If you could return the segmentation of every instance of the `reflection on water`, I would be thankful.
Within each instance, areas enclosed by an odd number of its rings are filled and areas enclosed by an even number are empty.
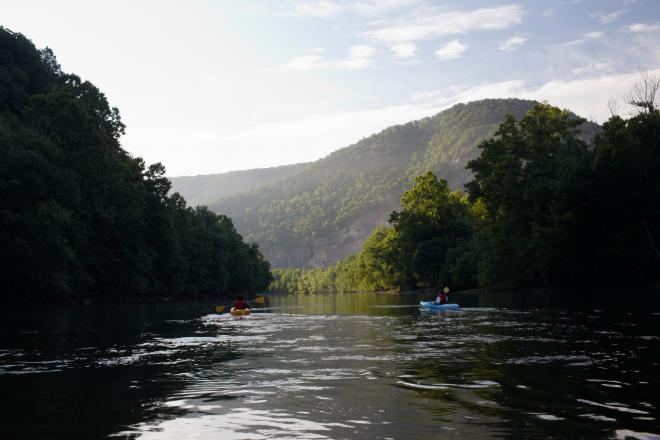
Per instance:
[[[267,310],[244,319],[208,313],[213,304],[118,306],[110,308],[70,308],[21,316],[14,312],[4,317],[0,345],[0,384],[4,392],[0,430],[1,438],[38,438],[243,439],[329,439],[528,438],[660,438],[658,360],[660,356],[659,314],[643,312],[613,314],[598,310],[568,311],[468,308],[458,312],[429,313],[418,310],[416,296],[362,294],[270,298]]]

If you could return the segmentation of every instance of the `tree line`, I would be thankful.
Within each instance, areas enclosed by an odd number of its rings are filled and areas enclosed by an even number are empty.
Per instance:
[[[401,198],[401,210],[391,213],[389,225],[376,228],[360,252],[326,269],[299,270],[287,269],[275,270],[270,291],[299,293],[329,291],[369,291],[424,288],[446,284],[458,288],[484,287],[521,290],[549,286],[581,286],[650,285],[660,280],[660,112],[654,98],[660,82],[645,76],[635,88],[631,103],[637,112],[628,119],[614,114],[589,143],[580,132],[585,120],[547,104],[538,103],[522,118],[507,117],[494,136],[479,145],[480,155],[466,165],[475,178],[466,185],[466,192],[452,191],[446,181],[429,172],[419,175]]]
[[[74,75],[62,72],[51,49],[37,50],[25,36],[0,27],[0,227],[0,275],[4,303],[25,303],[41,301],[124,300],[134,297],[192,298],[229,292],[244,292],[265,289],[271,278],[269,263],[262,256],[257,245],[244,242],[228,216],[216,214],[204,207],[190,208],[178,193],[169,196],[171,185],[160,162],[147,166],[141,158],[132,156],[120,146],[120,136],[126,131],[118,110],[110,107],[104,95],[92,84]]]

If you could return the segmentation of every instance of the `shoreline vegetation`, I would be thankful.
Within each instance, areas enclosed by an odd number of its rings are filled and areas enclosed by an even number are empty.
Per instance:
[[[271,280],[270,267],[256,244],[244,242],[229,217],[216,214],[205,207],[190,208],[178,192],[168,196],[171,185],[160,162],[147,166],[141,158],[132,156],[120,146],[120,138],[125,129],[118,110],[110,107],[104,95],[92,84],[74,75],[62,72],[53,52],[48,48],[37,50],[31,41],[21,34],[0,27],[0,183],[3,195],[0,205],[0,277],[3,281],[3,304],[127,302],[134,298],[189,299],[263,290]]]
[[[377,227],[357,255],[352,255],[325,269],[274,269],[269,292],[298,293],[406,290],[448,285],[455,289],[486,288],[524,292],[553,287],[599,288],[606,286],[642,286],[656,297],[660,272],[660,112],[655,102],[660,80],[643,76],[634,89],[630,104],[638,111],[628,119],[614,114],[588,144],[580,135],[580,128],[586,121],[545,103],[538,103],[519,121],[510,115],[500,126],[494,137],[479,144],[480,156],[467,163],[475,178],[466,185],[466,192],[451,191],[447,181],[427,172],[415,178],[412,187],[401,196],[401,211],[391,213],[388,226]]]

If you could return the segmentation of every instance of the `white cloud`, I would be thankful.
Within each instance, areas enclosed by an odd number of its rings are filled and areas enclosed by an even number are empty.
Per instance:
[[[269,12],[274,15],[295,17],[302,18],[318,18],[333,17],[343,12],[352,12],[367,16],[378,16],[386,14],[397,9],[418,3],[422,0],[365,0],[354,3],[342,3],[332,0],[289,0],[285,5],[278,8],[269,8],[265,6],[252,8],[256,12]]]
[[[549,17],[554,15],[555,13],[554,9],[548,8],[544,10],[542,14],[543,17]]]
[[[342,9],[342,5],[330,0],[314,0],[312,1],[307,0],[303,1],[298,1],[290,2],[284,9],[280,11],[280,15],[290,16],[303,18],[306,17],[331,17],[337,15]]]
[[[236,7],[239,11],[250,13],[260,13],[279,16],[302,18],[325,18],[337,16],[342,13],[351,12],[366,16],[379,16],[384,15],[394,10],[419,3],[424,0],[365,0],[354,3],[352,2],[340,2],[333,0],[289,0],[278,6],[256,5],[242,5]]]
[[[527,38],[519,36],[515,36],[500,43],[499,48],[500,51],[513,51],[523,45],[527,40]]]
[[[576,75],[580,75],[586,73],[591,73],[591,74],[607,70],[611,68],[611,63],[607,62],[601,62],[599,63],[591,63],[587,65],[580,67],[572,69],[572,73]]]
[[[371,57],[376,53],[376,49],[372,47],[364,45],[357,45],[359,46],[354,46],[349,49],[349,55],[348,59],[341,61],[337,62],[338,66],[349,69],[356,69],[368,67],[371,63]]]
[[[523,89],[524,81],[520,80],[512,80],[494,83],[484,83],[473,87],[451,86],[445,89],[415,93],[410,99],[418,105],[426,107],[445,108],[460,102],[466,102],[488,98],[501,98],[514,97]]]
[[[637,23],[625,27],[624,30],[635,33],[640,33],[651,32],[660,30],[660,24],[649,24]]]
[[[625,101],[630,92],[635,81],[639,80],[641,72],[613,75],[598,75],[577,80],[555,80],[533,87],[528,87],[524,81],[519,79],[495,83],[486,83],[471,87],[463,87],[451,86],[444,89],[417,93],[412,96],[411,101],[421,108],[434,108],[441,110],[457,103],[490,98],[504,98],[511,97],[541,101],[547,101],[549,104],[568,109],[579,115],[601,123],[610,118],[610,113],[607,103],[612,98],[619,99]],[[660,76],[660,68],[646,72],[653,76]],[[621,111],[632,111],[628,106]]]
[[[399,43],[390,47],[396,58],[404,59],[411,58],[415,56],[418,50],[417,46],[413,43]]]
[[[568,42],[556,45],[558,47],[566,47],[579,45],[584,43],[588,40],[592,40],[597,39],[603,36],[603,32],[594,31],[592,32],[583,33],[580,38],[569,41]]]
[[[439,48],[435,51],[435,55],[441,60],[449,60],[461,57],[463,53],[467,50],[467,45],[462,43],[458,40],[452,40]]]
[[[400,8],[414,4],[419,2],[419,0],[370,0],[368,1],[361,1],[351,5],[351,9],[361,14],[371,16],[381,15]]]
[[[367,37],[379,41],[390,43],[399,43],[430,39],[447,35],[465,33],[477,30],[485,30],[506,29],[522,22],[523,8],[519,5],[507,5],[499,7],[478,9],[473,11],[463,11],[459,10],[430,13],[427,11],[403,18],[365,33]]]
[[[611,98],[624,98],[629,95],[633,84],[639,77],[639,72],[625,74],[597,76],[572,81],[560,80],[550,81],[535,89],[528,90],[519,96],[540,100],[546,100],[551,104],[563,108],[567,108],[579,115],[602,123],[610,117],[610,112],[607,104]]]
[[[576,39],[574,40],[568,41],[568,42],[555,45],[551,45],[550,47],[567,47],[579,45],[585,42],[585,40],[583,39]]]
[[[607,14],[600,13],[596,14],[592,14],[592,17],[597,18],[599,22],[603,24],[607,24],[615,21],[621,16],[627,12],[626,10],[618,10]]]
[[[372,57],[375,53],[376,49],[372,47],[364,45],[357,45],[349,48],[349,54],[347,58],[340,60],[325,60],[322,55],[315,54],[295,58],[284,65],[284,68],[290,70],[315,70],[326,69],[353,70],[365,68],[370,66],[372,62]],[[321,53],[323,52],[315,48],[315,53]]]
[[[318,55],[308,55],[295,58],[287,63],[284,67],[291,70],[311,70],[323,68],[325,63],[322,56]]]
[[[598,31],[594,31],[592,32],[588,32],[583,34],[584,38],[589,39],[596,39],[601,37],[604,35],[603,32]]]

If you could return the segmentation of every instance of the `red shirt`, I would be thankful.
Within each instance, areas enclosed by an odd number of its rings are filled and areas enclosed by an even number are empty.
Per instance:
[[[440,304],[446,304],[448,299],[446,295],[442,292],[440,292],[437,297],[436,302]]]
[[[237,299],[233,302],[233,307],[238,310],[242,310],[247,308],[247,303],[245,300],[241,300]]]

